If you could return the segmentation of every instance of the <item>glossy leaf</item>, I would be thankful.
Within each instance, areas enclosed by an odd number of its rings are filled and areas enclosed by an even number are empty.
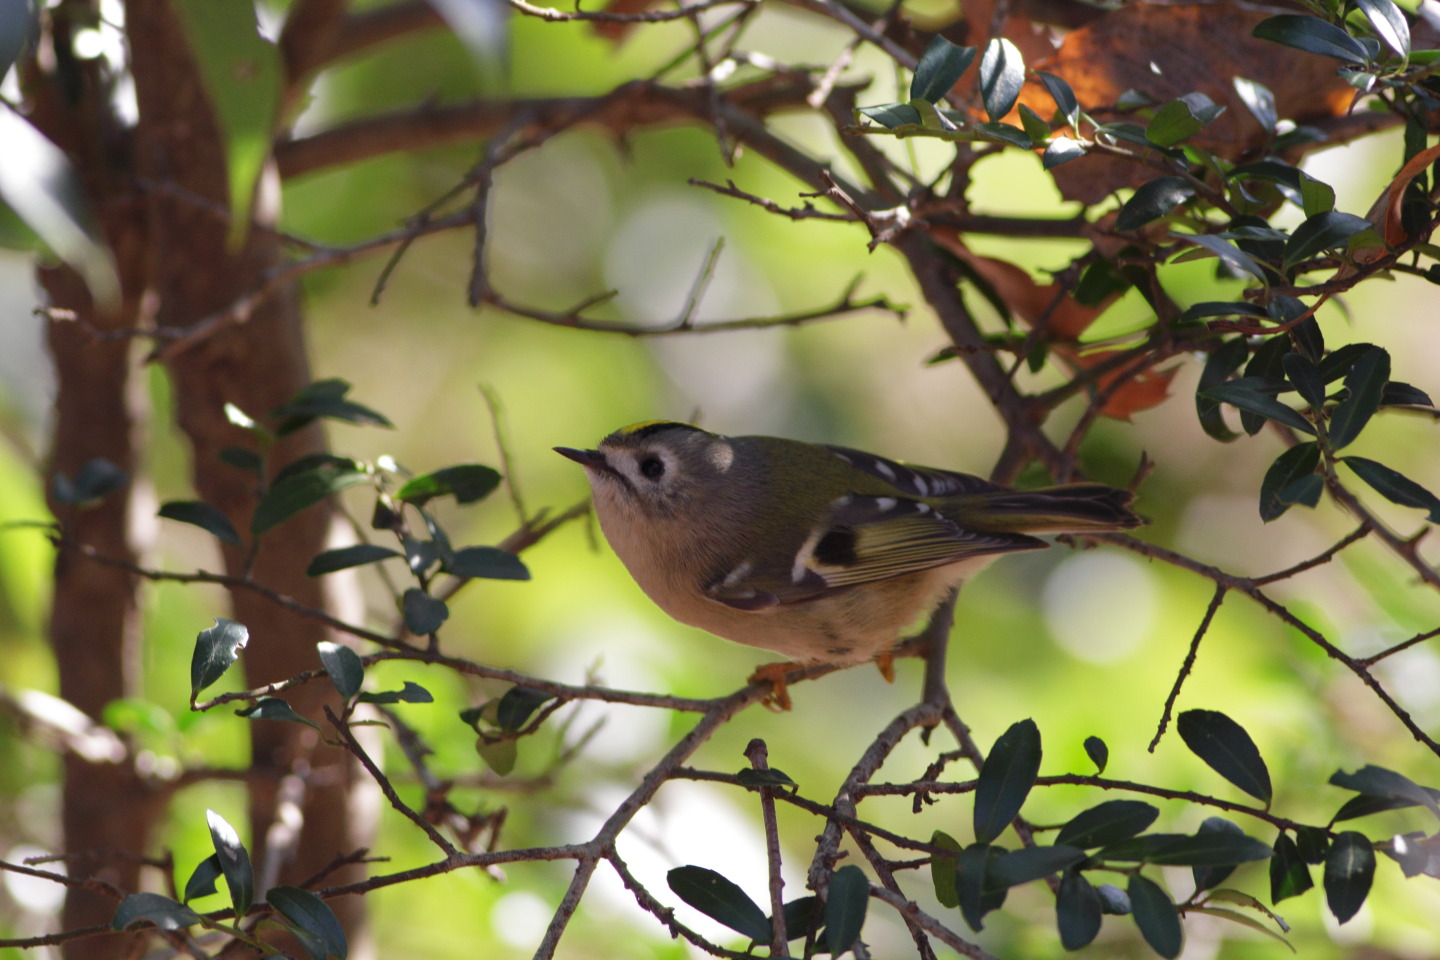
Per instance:
[[[1404,800],[1409,804],[1426,806],[1436,817],[1440,819],[1440,805],[1435,792],[1421,786],[1400,773],[1375,765],[1367,765],[1352,773],[1338,771],[1330,778],[1329,783],[1367,796],[1390,799]]]
[[[1204,234],[1189,235],[1175,234],[1193,243],[1219,258],[1227,265],[1235,270],[1249,274],[1264,283],[1268,283],[1265,270],[1255,258],[1245,253],[1233,244],[1216,236]]]
[[[1116,843],[1139,834],[1156,820],[1160,811],[1151,804],[1136,800],[1115,799],[1103,802],[1078,814],[1060,828],[1055,839],[1056,844],[1089,849]]]
[[[989,40],[982,55],[979,70],[979,90],[989,120],[998,121],[1009,113],[1017,100],[1024,81],[1025,66],[1019,49],[1008,39],[1002,37]]]
[[[363,543],[324,551],[316,556],[311,562],[306,571],[307,576],[316,577],[341,570],[369,564],[400,555],[397,551],[375,544]]]
[[[1306,434],[1315,435],[1315,427],[1299,413],[1272,397],[1247,386],[1236,383],[1223,383],[1202,391],[1205,397],[1223,402],[1285,424]]]
[[[1274,851],[1269,866],[1269,873],[1272,903],[1277,904],[1283,900],[1304,893],[1314,885],[1307,864],[1300,854],[1296,844],[1285,832],[1281,831],[1274,845]]]
[[[1370,842],[1363,834],[1347,830],[1336,837],[1326,858],[1323,882],[1328,906],[1339,923],[1344,924],[1354,917],[1364,903],[1372,885],[1376,859]]]
[[[1379,407],[1389,378],[1391,366],[1389,354],[1379,347],[1371,347],[1354,362],[1346,376],[1345,385],[1349,395],[1337,405],[1330,417],[1329,436],[1333,449],[1339,450],[1355,440]]]
[[[251,534],[259,535],[307,508],[348,487],[365,482],[370,478],[355,461],[344,458],[326,456],[321,459],[311,460],[307,458],[306,469],[288,473],[284,471],[277,475],[277,481],[262,497],[252,517]]]
[[[364,679],[364,666],[358,654],[352,648],[337,643],[322,641],[317,644],[317,650],[323,666],[331,680],[332,684],[343,699],[348,700],[359,692]]]
[[[1207,391],[1224,383],[1243,365],[1249,354],[1249,347],[1244,337],[1236,337],[1223,343],[1210,353],[1203,368],[1197,385],[1196,404],[1197,415],[1205,432],[1213,438],[1225,442],[1233,441],[1239,435],[1228,428],[1221,413],[1219,400],[1209,396]]]
[[[831,878],[825,902],[825,933],[827,950],[834,958],[851,949],[859,937],[866,917],[870,888],[869,881],[862,869],[854,865],[846,865],[836,871]]]
[[[397,691],[366,692],[359,694],[357,700],[361,702],[378,704],[409,703],[429,703],[434,701],[433,695],[423,687],[411,681],[405,681],[402,689]]]
[[[1066,137],[1053,137],[1042,154],[1042,164],[1046,171],[1085,155],[1086,151],[1083,145],[1077,141]]]
[[[771,934],[770,921],[764,911],[739,887],[721,874],[707,868],[689,865],[671,869],[667,874],[667,882],[671,890],[683,901],[718,922],[756,942],[768,942]]]
[[[192,656],[191,673],[191,702],[202,691],[219,679],[234,662],[248,641],[249,633],[245,626],[235,621],[224,618],[214,618],[216,625],[198,633]]]
[[[320,729],[317,724],[294,711],[286,701],[277,697],[261,697],[250,707],[236,710],[236,716],[254,720],[260,719],[301,723]]]
[[[199,922],[201,918],[190,908],[168,897],[156,893],[143,892],[128,894],[118,906],[111,920],[112,930],[123,930],[140,921],[147,921],[164,930],[179,930]]]
[[[1129,879],[1128,892],[1134,921],[1145,940],[1156,953],[1169,960],[1178,956],[1183,945],[1183,930],[1177,909],[1168,894],[1154,882],[1139,874],[1135,874]]]
[[[1031,149],[1034,145],[1031,139],[1022,129],[1006,123],[996,121],[978,124],[973,127],[978,139],[1004,143],[1024,149]]]
[[[1067,124],[1074,130],[1078,127],[1080,110],[1075,94],[1067,81],[1055,74],[1037,70],[1037,74]]]
[[[1316,17],[1291,14],[1269,17],[1255,26],[1252,36],[1309,52],[1363,65],[1367,59],[1367,52],[1363,46],[1342,29]]]
[[[1164,216],[1179,205],[1194,196],[1195,186],[1188,180],[1175,176],[1163,176],[1139,186],[1121,208],[1115,221],[1115,229],[1121,231],[1132,231]]]
[[[445,468],[415,477],[403,485],[394,496],[398,500],[422,506],[433,498],[446,495],[453,495],[457,503],[464,505],[479,501],[489,494],[499,485],[502,476],[492,468],[477,464],[464,464]]]
[[[213,853],[198,864],[186,882],[183,897],[186,902],[198,898],[217,893],[216,881],[222,876],[223,872],[218,854]]]
[[[1208,866],[1192,866],[1192,877],[1196,890],[1210,890],[1216,888],[1228,878],[1235,868],[1234,864],[1223,864]],[[1224,833],[1243,835],[1243,829],[1238,825],[1222,817],[1210,816],[1203,821],[1197,831],[1197,835],[1205,834]]]
[[[1396,471],[1375,461],[1355,456],[1346,456],[1339,460],[1385,498],[1400,505],[1420,508],[1429,511],[1428,518],[1431,523],[1440,523],[1440,499],[1425,488]]]
[[[495,547],[476,546],[463,548],[453,553],[443,564],[443,569],[455,577],[512,580],[530,580],[531,573],[521,560],[512,553]]]
[[[1025,135],[1034,143],[1038,144],[1049,140],[1050,125],[1027,105],[1019,104],[1018,110]]]
[[[266,896],[267,902],[289,921],[322,942],[328,953],[342,960],[346,958],[348,951],[346,936],[336,916],[326,902],[311,892],[298,887],[282,885],[270,888]]]
[[[158,511],[158,516],[199,527],[209,532],[225,543],[237,545],[241,542],[238,533],[223,512],[211,505],[200,501],[173,501],[163,504]]]
[[[955,908],[960,906],[956,886],[956,871],[958,858],[954,856],[931,855],[931,879],[937,901],[947,908]],[[935,831],[931,838],[931,845],[959,853],[962,847],[953,837],[941,831]]]
[[[1380,40],[1393,51],[1403,57],[1409,56],[1411,40],[1409,25],[1403,13],[1392,0],[1356,0],[1356,5],[1370,22]]]
[[[1056,909],[1057,925],[1062,947],[1070,951],[1078,950],[1092,942],[1099,931],[1102,923],[1102,909],[1100,896],[1093,885],[1078,870],[1070,870],[1062,877],[1056,897]]]
[[[1037,777],[1042,754],[1040,733],[1033,720],[1028,719],[1015,723],[998,739],[981,767],[975,793],[974,818],[974,832],[978,842],[989,843],[999,836],[1017,816]]]
[[[206,818],[209,831],[222,874],[226,882],[236,917],[240,918],[246,915],[254,900],[254,874],[248,853],[235,830],[226,820],[213,810],[206,810]]]
[[[1183,142],[1200,130],[1224,110],[1203,94],[1195,93],[1170,101],[1159,108],[1146,126],[1146,138],[1160,147],[1170,147]]]
[[[923,100],[933,104],[941,102],[973,61],[977,51],[975,47],[960,47],[938,34],[931,41],[918,62],[911,83],[909,94],[911,100]]]
[[[402,607],[403,619],[407,630],[419,637],[437,631],[449,617],[449,607],[442,601],[429,595],[417,588],[408,588],[402,596]]]
[[[1083,745],[1087,755],[1097,768],[1097,774],[1103,774],[1108,762],[1108,747],[1101,738],[1094,736],[1089,736],[1085,740]]]
[[[916,108],[907,104],[894,103],[878,106],[859,108],[857,112],[889,129],[905,126],[918,125],[922,124],[922,117]]]
[[[1311,441],[1296,445],[1280,455],[1268,469],[1262,481],[1259,502],[1259,510],[1262,520],[1268,522],[1281,516],[1290,506],[1302,501],[1294,498],[1297,482],[1310,477],[1320,480],[1316,472],[1321,458],[1317,442]]]
[[[1187,747],[1218,773],[1240,789],[1268,805],[1273,794],[1268,768],[1249,734],[1235,721],[1222,712],[1196,709],[1183,712],[1178,718],[1177,728]]]
[[[990,863],[987,872],[987,878],[994,883],[1006,887],[1019,885],[1053,875],[1084,860],[1085,852],[1077,847],[1057,844],[1053,846],[1031,846],[1001,854]]]
[[[1274,95],[1267,87],[1256,81],[1235,75],[1232,79],[1232,86],[1250,113],[1267,133],[1273,135],[1276,131],[1278,116]]]
[[[1285,249],[1284,260],[1287,265],[1293,265],[1309,259],[1326,250],[1344,246],[1349,238],[1373,227],[1370,221],[1352,214],[1330,210],[1309,217],[1293,230]]]
[[[1170,834],[1149,834],[1108,845],[1100,850],[1098,856],[1106,860],[1131,861],[1172,866],[1223,866],[1270,858],[1272,849],[1261,841],[1243,834],[1224,832],[1207,832],[1192,835]]]

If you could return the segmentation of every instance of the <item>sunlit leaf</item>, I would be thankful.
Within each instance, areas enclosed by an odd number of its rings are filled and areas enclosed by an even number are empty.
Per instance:
[[[1379,38],[1393,51],[1403,57],[1409,55],[1411,39],[1409,25],[1403,13],[1392,0],[1356,0],[1356,5],[1369,21]]]
[[[118,906],[111,920],[111,929],[122,930],[139,921],[147,921],[164,930],[178,930],[201,921],[199,915],[183,904],[157,893],[142,892],[127,895]]]
[[[1008,114],[1013,107],[1023,86],[1025,66],[1019,49],[1008,39],[998,37],[989,40],[981,57],[979,72],[979,89],[987,115],[991,121],[998,121]]]
[[[236,715],[249,719],[259,719],[301,723],[319,730],[319,725],[297,713],[285,700],[277,697],[261,697],[250,707],[236,710]]]
[[[249,640],[249,630],[240,623],[224,618],[215,618],[215,626],[202,631],[198,634],[192,655],[191,674],[191,700],[221,677],[238,656]]]
[[[934,104],[942,101],[974,59],[977,51],[975,47],[960,47],[938,34],[931,41],[918,62],[911,83],[909,96],[911,100],[922,100]]]
[[[484,498],[499,485],[502,476],[492,468],[477,464],[462,464],[438,470],[412,478],[395,493],[395,499],[421,506],[437,496],[453,495],[459,504],[469,504]]]
[[[206,810],[206,818],[215,853],[228,888],[236,918],[245,917],[254,899],[254,875],[249,856],[236,831],[225,819],[213,810]]]
[[[1189,180],[1175,176],[1162,176],[1140,186],[1121,208],[1115,220],[1115,229],[1122,231],[1133,231],[1167,214],[1177,206],[1194,196],[1195,187]]]
[[[358,654],[348,646],[327,641],[317,642],[317,650],[322,663],[336,690],[342,698],[347,700],[360,691],[364,678],[364,666]]]
[[[303,469],[287,472],[288,467],[277,475],[276,482],[263,495],[251,519],[251,532],[256,535],[263,533],[305,509],[344,489],[367,481],[370,477],[354,460],[322,455],[316,458],[307,458]]]

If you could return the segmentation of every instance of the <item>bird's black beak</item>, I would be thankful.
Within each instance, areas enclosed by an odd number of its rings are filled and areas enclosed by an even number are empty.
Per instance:
[[[562,447],[555,447],[554,451],[576,462],[589,469],[609,470],[609,466],[604,454],[597,450],[584,450]]]

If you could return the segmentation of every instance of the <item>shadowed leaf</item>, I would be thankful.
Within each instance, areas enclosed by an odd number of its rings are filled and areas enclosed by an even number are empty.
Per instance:
[[[226,820],[213,810],[206,810],[207,824],[222,874],[225,878],[236,917],[243,918],[254,901],[254,875],[249,856],[237,833]]]
[[[853,865],[847,865],[834,872],[828,888],[825,905],[825,929],[827,950],[832,956],[837,957],[851,949],[860,935],[866,917],[870,888],[869,881],[862,869]]]
[[[1145,940],[1159,955],[1169,960],[1178,956],[1183,945],[1183,929],[1176,907],[1167,893],[1152,881],[1136,873],[1129,879],[1128,892],[1134,921]]]
[[[1042,754],[1040,733],[1033,720],[1026,719],[1011,726],[997,741],[982,765],[975,792],[974,819],[974,834],[980,843],[988,843],[1000,835],[1018,814],[1037,777]]]
[[[1240,789],[1268,805],[1272,796],[1272,786],[1268,770],[1253,741],[1245,729],[1222,712],[1205,710],[1188,710],[1179,716],[1177,724],[1180,735],[1190,749],[1218,773]]]
[[[191,697],[192,703],[198,694],[219,679],[235,661],[249,639],[248,629],[238,622],[224,618],[215,618],[215,626],[202,631],[198,634],[192,656],[191,673]]]
[[[1347,831],[1337,835],[1325,860],[1324,881],[1327,903],[1332,913],[1340,924],[1348,922],[1360,909],[1369,893],[1373,881],[1376,859],[1370,842],[1364,835],[1354,831]]]
[[[766,942],[770,936],[770,922],[764,911],[740,888],[724,876],[710,869],[691,865],[671,869],[667,874],[667,882],[671,890],[686,903],[718,922],[755,941]]]
[[[315,894],[301,888],[290,886],[271,887],[266,896],[267,902],[288,920],[320,941],[327,952],[342,960],[347,957],[348,945],[343,929],[329,906]]]

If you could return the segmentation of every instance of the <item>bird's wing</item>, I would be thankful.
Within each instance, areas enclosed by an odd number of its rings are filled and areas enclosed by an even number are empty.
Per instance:
[[[862,451],[836,446],[826,446],[832,453],[851,466],[894,487],[898,495],[922,498],[962,496],[976,494],[1006,492],[1006,488],[973,475],[940,469],[910,465]]]
[[[740,563],[705,586],[709,597],[738,609],[759,610],[782,604],[803,602],[869,582],[885,580],[985,555],[1042,548],[1046,542],[1019,533],[987,533],[965,529],[919,500],[852,494],[835,501],[825,521],[814,529],[786,567],[749,561]]]

